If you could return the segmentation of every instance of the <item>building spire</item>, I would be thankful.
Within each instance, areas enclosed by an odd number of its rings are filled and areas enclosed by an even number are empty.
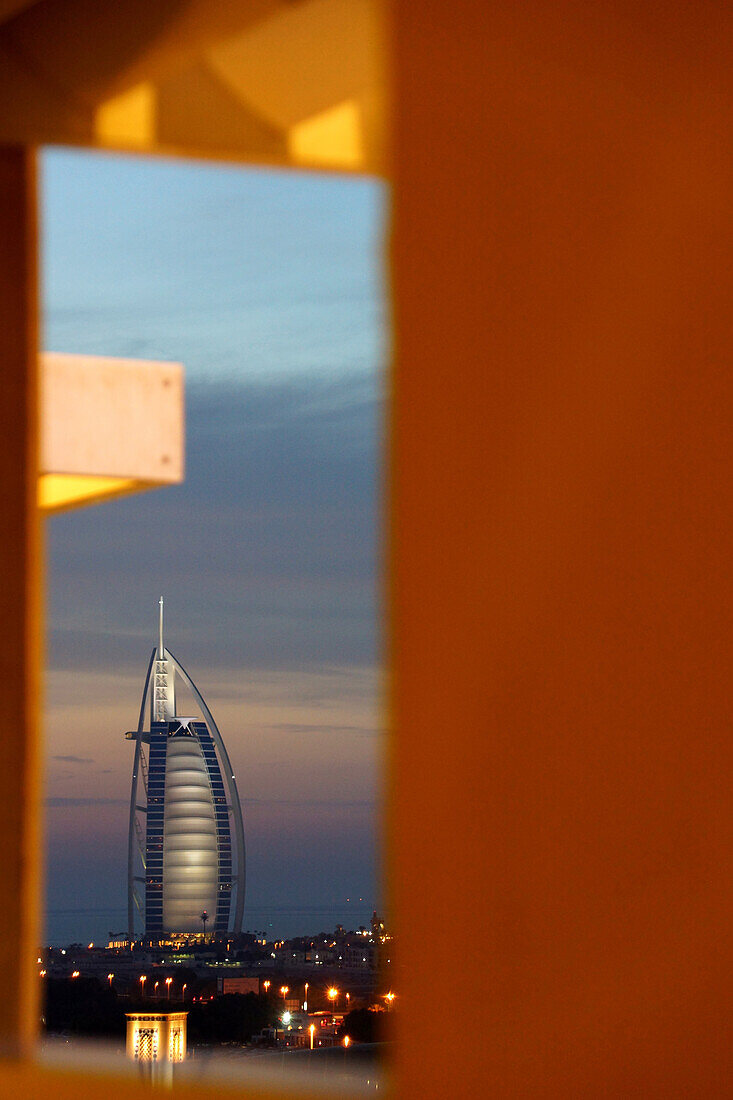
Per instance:
[[[151,701],[151,721],[168,721],[175,716],[175,668],[169,660],[164,646],[163,635],[163,596],[159,600],[159,633],[157,649],[154,651],[155,663]]]

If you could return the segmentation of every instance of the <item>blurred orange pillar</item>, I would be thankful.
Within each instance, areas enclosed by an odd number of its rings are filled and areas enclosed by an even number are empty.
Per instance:
[[[392,414],[392,636],[394,667],[393,879],[403,977],[397,1095],[404,1097],[489,1096],[722,1096],[730,1079],[727,1028],[730,867],[728,860],[727,703],[729,664],[727,434],[731,375],[733,11],[723,3],[600,4],[428,0],[419,10],[393,3],[394,151],[393,279],[396,357]],[[476,1027],[452,1026],[435,1002],[447,997]]]
[[[0,892],[3,898],[0,968],[3,974],[3,995],[0,999],[0,1055],[28,1055],[35,1039],[39,1010],[37,953],[41,935],[38,914],[41,867],[41,828],[37,808],[40,802],[38,721],[40,688],[40,597],[39,584],[41,549],[36,495],[38,471],[37,380],[37,248],[35,151],[22,146],[0,144],[0,445],[0,503],[3,521],[0,542],[0,675],[6,719],[5,750],[11,765],[0,770],[0,829],[6,842],[0,869]]]

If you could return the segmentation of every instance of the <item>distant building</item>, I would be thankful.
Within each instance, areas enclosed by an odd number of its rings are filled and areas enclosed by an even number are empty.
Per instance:
[[[340,1036],[340,1031],[343,1025],[343,1015],[326,1012],[316,1012],[308,1013],[295,1010],[286,1010],[282,1015],[278,1026],[263,1029],[259,1034],[253,1036],[252,1041],[254,1046],[315,1049],[343,1045],[343,1040]]]
[[[366,939],[359,941],[349,941],[344,949],[344,964],[347,969],[360,970],[374,970],[378,952],[378,946]]]
[[[127,1013],[127,1030],[126,1051],[129,1058],[139,1063],[143,1071],[154,1081],[165,1083],[171,1083],[173,1064],[185,1062],[187,1047],[187,1011],[168,1013]]]
[[[245,860],[243,818],[235,778],[221,735],[203,697],[178,660],[163,645],[163,602],[161,597],[158,647],[152,651],[145,682],[137,730],[125,735],[135,742],[130,810],[128,858],[128,938],[162,939],[174,934],[211,932],[222,936],[241,932],[245,887]],[[189,689],[203,717],[179,715],[176,708],[176,672]],[[135,933],[136,911],[143,928]],[[146,705],[149,700],[149,720],[146,724]]]
[[[219,977],[217,980],[217,991],[222,994],[245,994],[251,992],[257,994],[261,993],[262,980],[258,977]]]

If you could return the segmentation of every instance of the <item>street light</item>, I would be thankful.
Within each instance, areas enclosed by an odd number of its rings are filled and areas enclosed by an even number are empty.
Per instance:
[[[263,987],[266,995],[268,991],[271,984],[270,980],[265,980],[263,983]]]
[[[167,986],[167,991],[168,999],[170,1002],[170,991],[171,985],[173,978],[169,976],[165,979],[165,983]]]
[[[280,992],[283,997],[283,1001],[285,998],[289,991],[289,987],[287,986],[283,986],[280,988]]]
[[[73,979],[78,978],[80,975],[80,971],[76,970],[72,972],[71,977]]]
[[[108,979],[110,988],[112,987],[112,981],[114,977],[114,973],[108,973],[107,978]]]
[[[155,981],[154,986],[154,998],[158,997],[157,996],[157,990],[159,985],[159,981]]]
[[[307,1011],[307,998],[309,983],[305,981],[304,988],[304,992],[303,1011]]]
[[[185,1001],[185,992],[187,987],[187,983],[184,983],[182,987],[182,1001],[186,1002]]]
[[[146,977],[146,975],[141,975],[143,976],[140,976],[139,980],[141,984],[141,995],[144,1000],[144,992]]]
[[[384,998],[387,1003],[388,1008],[391,1007],[395,999],[395,994],[391,991],[384,995]]]
[[[338,996],[339,992],[337,988],[332,986],[327,991],[327,997],[331,1002],[333,1007],[334,1002],[337,1001]]]
[[[309,1027],[310,1037],[310,1049],[313,1050],[314,1048],[314,1041],[315,1025],[311,1024]]]

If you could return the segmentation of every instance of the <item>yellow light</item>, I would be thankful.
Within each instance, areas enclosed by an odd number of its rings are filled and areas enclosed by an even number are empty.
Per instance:
[[[344,1036],[343,1044],[346,1049],[349,1046],[350,1042],[350,1038],[347,1034],[346,1036]]]
[[[343,168],[356,168],[363,160],[361,108],[357,100],[351,99],[294,124],[288,133],[288,152],[297,163],[310,163],[323,159],[330,167]]]
[[[91,941],[88,945],[88,949],[92,949],[94,947],[94,943],[92,942]]]
[[[44,977],[45,977],[47,972],[45,971],[47,970],[43,969],[39,972],[39,976]]]
[[[338,996],[338,990],[334,987],[330,987],[327,992],[327,996],[331,1001],[335,1000]]]
[[[94,117],[94,129],[95,135],[101,145],[147,146],[153,143],[155,134],[156,108],[156,91],[150,82],[141,82],[117,95],[106,100],[96,109]]]
[[[37,502],[40,509],[46,512],[52,512],[127,494],[138,488],[147,488],[147,484],[134,479],[88,475],[44,474],[38,478]]]
[[[80,976],[80,972],[78,970],[74,970],[76,971],[73,971],[71,977],[73,978],[77,978]]]

